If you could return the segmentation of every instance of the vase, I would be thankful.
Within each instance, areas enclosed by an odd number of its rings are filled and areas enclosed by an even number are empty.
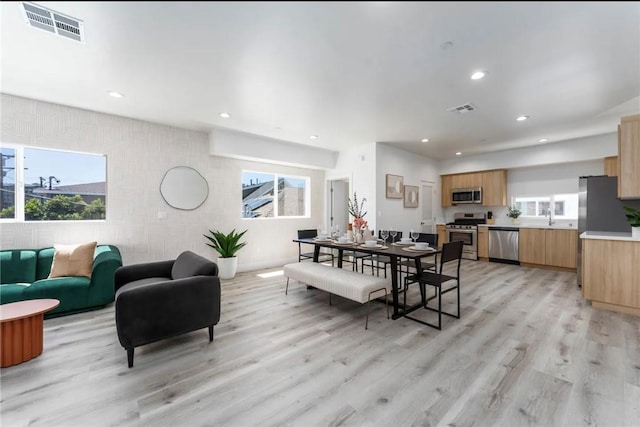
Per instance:
[[[515,225],[519,225],[519,218],[512,218],[512,224]]]
[[[632,238],[636,240],[640,240],[640,227],[632,227]]]
[[[233,257],[223,258],[221,257],[217,259],[217,264],[219,269],[218,276],[221,279],[230,279],[234,277],[237,271],[237,267],[238,259],[237,257]]]

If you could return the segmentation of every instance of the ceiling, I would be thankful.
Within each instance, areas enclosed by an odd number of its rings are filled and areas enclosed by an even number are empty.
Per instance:
[[[1,92],[87,109],[199,130],[226,128],[334,150],[365,143],[384,142],[437,159],[453,158],[458,150],[465,156],[497,150],[539,144],[538,139],[549,138],[548,143],[615,131],[620,116],[640,113],[640,2],[233,2],[36,2],[56,11],[83,20],[87,43],[79,43],[26,25],[17,2],[2,2],[1,6]],[[446,110],[469,102],[477,109],[464,115]],[[472,81],[469,76],[479,68],[488,72],[484,79]],[[107,95],[107,91],[119,91],[126,96],[118,100]],[[524,123],[514,120],[520,115],[531,116]],[[230,112],[231,118],[220,118],[219,112]]]

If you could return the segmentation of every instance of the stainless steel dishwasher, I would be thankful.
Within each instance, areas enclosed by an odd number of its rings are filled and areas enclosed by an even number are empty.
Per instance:
[[[514,264],[519,264],[519,229],[515,227],[489,227],[489,259],[490,261]]]

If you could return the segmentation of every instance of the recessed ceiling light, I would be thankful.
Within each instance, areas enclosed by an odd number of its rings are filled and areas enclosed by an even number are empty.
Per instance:
[[[547,138],[542,138],[537,141],[543,143],[543,142],[547,142],[550,140]]]
[[[424,143],[429,142],[429,139],[428,138],[425,138],[420,141]]]
[[[114,91],[110,91],[106,92],[112,97],[117,98],[123,98],[124,96],[124,95],[118,92]]]
[[[524,121],[528,119],[530,117],[528,116],[525,115],[517,117],[516,121]]]
[[[473,80],[477,80],[481,79],[486,75],[484,71],[476,71],[471,75],[471,79]]]
[[[309,138],[313,140],[317,139],[318,137],[318,135],[311,135]]]
[[[462,152],[456,152],[455,155],[458,156],[462,155]]]
[[[220,117],[225,118],[230,118],[230,114],[225,112],[221,112],[219,115]]]

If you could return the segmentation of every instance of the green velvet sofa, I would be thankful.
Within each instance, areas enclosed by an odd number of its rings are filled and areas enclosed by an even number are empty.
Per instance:
[[[116,269],[122,266],[121,254],[117,247],[110,245],[98,245],[95,250],[91,279],[84,277],[60,277],[48,279],[54,255],[54,248],[0,250],[0,304],[32,299],[53,298],[60,301],[60,306],[44,315],[47,318],[100,308],[114,301],[114,274]]]

